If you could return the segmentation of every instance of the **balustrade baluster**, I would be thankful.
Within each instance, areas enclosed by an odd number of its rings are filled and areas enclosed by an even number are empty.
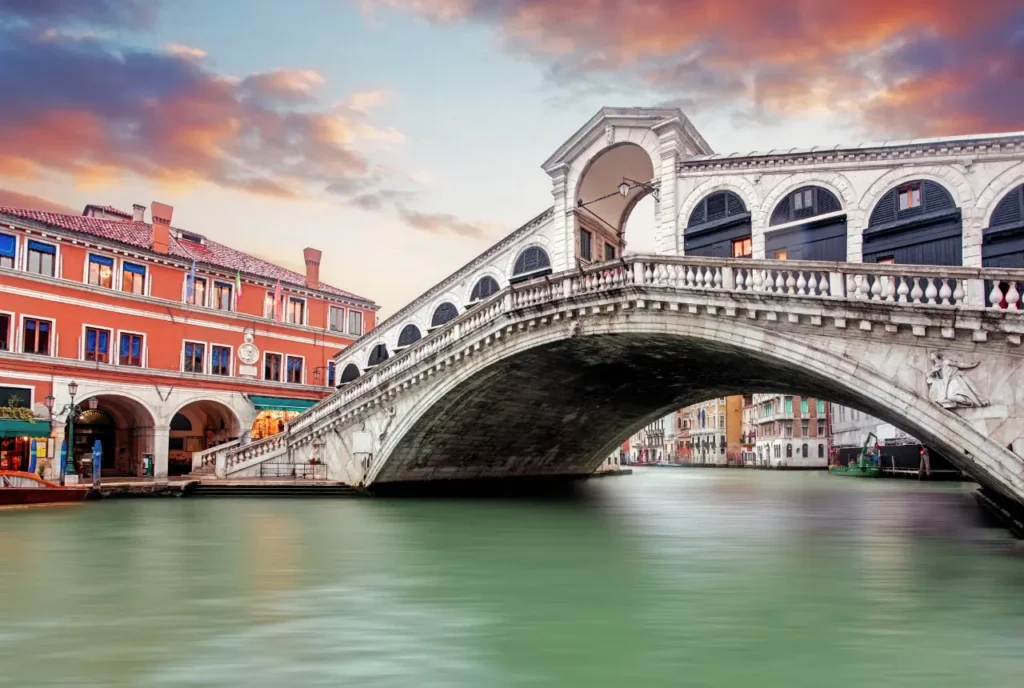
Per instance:
[[[882,288],[882,280],[885,278],[882,276],[876,276],[872,283],[870,288],[871,300],[881,300]]]
[[[737,268],[735,272],[735,291],[744,291],[745,279],[745,269]]]
[[[913,303],[918,304],[922,303],[922,299],[924,295],[924,292],[921,287],[920,282],[921,278],[915,277],[911,278],[913,286],[911,292],[911,299]]]
[[[803,271],[798,272],[798,277],[796,281],[796,285],[797,293],[801,295],[807,295],[807,280],[805,279]]]
[[[899,285],[897,289],[898,298],[898,302],[903,303],[907,303],[907,296],[910,291],[906,283],[906,279],[901,276],[897,278],[899,281]]]
[[[723,281],[722,272],[722,267],[716,267],[714,268],[713,288],[717,289],[721,289]]]
[[[998,280],[993,280],[993,286],[989,296],[990,308],[1000,309],[1003,297],[1002,286]]]
[[[818,284],[816,272],[811,271],[809,281],[807,282],[807,286],[808,294],[812,296],[818,296]]]
[[[753,291],[758,292],[762,290],[763,284],[763,274],[762,270],[758,269],[753,269],[752,272],[753,284],[752,282]]]
[[[786,282],[783,276],[783,270],[778,270],[774,285],[775,285],[775,293],[783,293]]]
[[[692,266],[687,266],[685,276],[685,282],[686,286],[692,288],[695,284],[695,277],[694,272]]]
[[[1007,310],[1015,311],[1018,310],[1018,305],[1020,301],[1020,294],[1017,288],[1017,281],[1011,281],[1006,294]]]
[[[929,278],[926,278],[927,285],[925,291],[925,295],[927,299],[927,303],[933,305],[937,303],[936,299],[938,292],[933,279]]]
[[[942,305],[950,305],[950,298],[952,295],[952,290],[950,287],[946,278],[940,278],[941,286],[939,290],[939,297],[941,300]]]
[[[645,265],[645,269],[644,273],[645,283],[651,283],[653,277],[653,273],[651,269],[651,265],[649,263]]]

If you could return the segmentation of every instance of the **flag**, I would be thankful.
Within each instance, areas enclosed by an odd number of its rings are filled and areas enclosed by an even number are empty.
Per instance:
[[[274,294],[274,319],[278,321],[282,321],[282,311],[281,300],[282,298],[280,281],[278,280],[275,287]]]
[[[242,283],[240,275],[240,271],[236,271],[236,275],[234,295],[235,301],[235,310],[238,311],[237,305],[240,299],[242,292]]]
[[[186,288],[186,301],[190,303],[194,300],[194,289],[196,277],[196,263],[194,259],[187,279]]]

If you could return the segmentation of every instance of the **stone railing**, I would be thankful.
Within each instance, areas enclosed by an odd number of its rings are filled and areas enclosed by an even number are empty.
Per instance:
[[[193,470],[200,469],[211,465],[215,466],[217,462],[217,458],[218,454],[224,454],[229,450],[239,445],[240,440],[234,440],[229,442],[221,444],[200,452],[194,452],[192,456],[192,466]]]
[[[545,305],[553,301],[635,289],[662,289],[679,293],[716,293],[769,295],[802,301],[866,303],[875,302],[897,308],[963,311],[1019,311],[1019,287],[1024,281],[1024,270],[909,265],[789,261],[641,255],[548,276],[506,288],[374,368],[289,423],[286,433],[291,436],[304,432],[356,400],[385,386],[419,363],[452,346],[466,336],[513,312]]]
[[[244,445],[237,446],[218,455],[217,472],[218,477],[223,477],[242,469],[250,465],[276,458],[287,451],[287,439],[288,431],[287,431]],[[223,472],[221,468],[220,456],[223,456]]]

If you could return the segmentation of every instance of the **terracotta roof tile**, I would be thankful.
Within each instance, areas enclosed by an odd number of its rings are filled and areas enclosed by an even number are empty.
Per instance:
[[[204,244],[178,240],[172,233],[169,250],[172,256],[232,271],[239,271],[247,275],[289,284],[305,288],[305,276],[203,237]],[[63,214],[27,209],[0,206],[0,213],[47,224],[68,231],[86,234],[145,250],[151,250],[152,227],[149,223],[76,215]],[[321,282],[318,290],[333,295],[373,303],[368,299]],[[115,208],[102,207],[109,212],[124,213]]]

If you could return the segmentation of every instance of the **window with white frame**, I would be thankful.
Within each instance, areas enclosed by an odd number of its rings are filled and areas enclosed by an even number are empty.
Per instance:
[[[205,360],[205,346],[203,343],[186,341],[184,344],[183,367],[184,372],[199,373],[203,373],[205,370],[204,364]]]
[[[31,317],[25,317],[23,321],[22,344],[22,353],[51,355],[53,322],[49,320]]]
[[[210,368],[210,375],[229,376],[231,373],[231,348],[226,346],[211,345]]]
[[[6,313],[0,313],[0,351],[9,351],[11,346],[10,342],[12,329],[11,326],[11,315]]]
[[[141,295],[145,293],[146,266],[125,261],[122,263],[122,291]]]
[[[301,357],[289,356],[287,358],[287,383],[301,384],[303,380],[302,372],[303,370],[303,360]]]
[[[143,335],[134,333],[120,333],[118,364],[123,366],[142,367],[143,349]]]
[[[221,310],[232,310],[232,298],[233,286],[227,283],[215,281],[213,291],[213,298],[210,307]]]
[[[361,311],[353,310],[349,310],[349,334],[358,336],[362,336],[363,324],[363,317]]]
[[[14,268],[17,242],[16,237],[12,235],[0,233],[0,268]]]
[[[264,360],[264,374],[263,379],[266,381],[272,381],[279,382],[281,379],[282,358],[280,354],[270,353],[265,353]]]
[[[338,332],[344,332],[345,324],[345,309],[340,307],[332,306],[330,308],[330,315],[329,326],[330,330]]]
[[[106,256],[93,254],[89,254],[88,259],[88,284],[108,288],[113,288],[114,264],[114,259]]]
[[[191,305],[206,306],[206,292],[207,282],[205,278],[199,277],[193,279],[189,277],[192,282],[190,293],[189,291],[187,300]]]
[[[84,360],[102,363],[110,363],[110,346],[111,334],[110,330],[99,328],[88,327],[85,329],[84,352]]]
[[[264,318],[273,319],[276,317],[276,304],[275,293],[272,291],[267,291],[264,302]]]
[[[28,272],[48,276],[55,276],[56,258],[56,246],[31,240],[28,243],[26,268]]]
[[[292,297],[288,297],[287,304],[287,322],[294,324],[304,324],[305,306],[305,300],[300,298]]]

